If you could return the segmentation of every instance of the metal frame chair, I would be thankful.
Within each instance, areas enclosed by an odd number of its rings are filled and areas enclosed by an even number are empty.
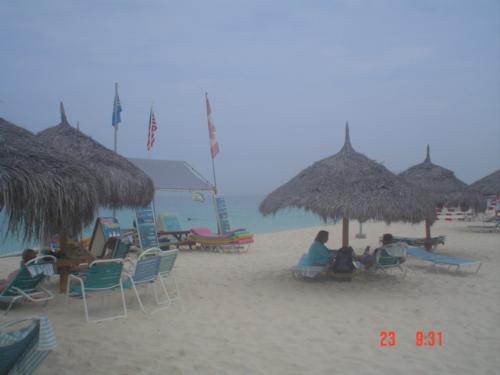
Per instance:
[[[54,262],[57,259],[49,255],[35,258],[23,265],[16,276],[0,294],[0,302],[5,302],[9,303],[8,307],[5,313],[6,316],[16,302],[21,302],[25,300],[33,302],[44,302],[45,304],[54,297],[53,293],[39,285],[47,276],[42,272],[34,276],[33,277],[28,269],[30,265],[36,264],[40,265],[40,259],[49,259]]]
[[[107,259],[105,260],[97,260],[89,264],[88,271],[83,278],[75,275],[71,275],[68,283],[66,297],[66,304],[68,303],[69,297],[71,292],[75,293],[83,299],[86,322],[97,322],[127,317],[127,311],[122,281],[121,276],[123,268],[123,259]],[[107,291],[111,291],[120,288],[123,307],[123,314],[99,319],[90,320],[88,311],[87,298],[87,293],[91,293]],[[77,281],[80,284],[71,288],[71,280]]]

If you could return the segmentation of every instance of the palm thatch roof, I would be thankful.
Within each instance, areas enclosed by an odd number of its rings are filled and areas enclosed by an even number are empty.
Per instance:
[[[485,202],[482,196],[456,177],[452,171],[432,163],[430,156],[430,148],[428,144],[426,159],[421,163],[414,166],[398,174],[403,178],[410,183],[415,184],[426,190],[431,196],[436,206],[459,206],[465,209],[470,208],[478,210],[484,210],[485,206]]]
[[[481,192],[484,196],[493,195],[500,195],[500,169],[478,180],[469,186],[470,187]]]
[[[115,152],[110,150],[77,129],[69,125],[61,102],[61,122],[57,126],[46,129],[37,134],[37,138],[43,142],[56,148],[62,153],[71,157],[76,157],[80,160],[84,161],[93,172],[96,178],[99,204],[111,208],[134,207],[146,206],[152,201],[154,194],[154,186],[152,180],[141,170],[128,160]]]
[[[82,227],[91,223],[97,210],[97,193],[94,187],[92,172],[81,163],[74,160],[68,160],[41,143],[32,133],[5,120],[0,117],[0,210],[6,214],[7,228],[6,233],[23,234],[24,239],[40,238],[45,239],[54,234],[61,233],[68,235],[73,235],[81,231]]]
[[[341,150],[334,155],[314,163],[289,181],[272,192],[261,202],[259,209],[264,215],[272,214],[287,207],[296,207],[311,211],[322,217],[325,221],[329,218],[336,219],[342,217],[348,217],[363,222],[371,219],[389,222],[396,221],[410,222],[414,223],[426,219],[434,221],[435,217],[435,211],[426,194],[416,187],[409,184],[380,164],[355,151],[350,142],[348,123],[346,125],[345,143]]]

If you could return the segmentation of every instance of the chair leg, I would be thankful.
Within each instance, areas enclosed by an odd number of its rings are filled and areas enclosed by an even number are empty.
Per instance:
[[[161,276],[159,276],[160,284],[163,290],[166,297],[166,301],[165,301],[160,304],[165,304],[170,305],[172,300],[173,299],[171,299],[164,281],[164,278]]]
[[[120,288],[122,299],[122,303],[124,312],[124,316],[126,319],[127,315],[127,310],[125,298],[125,295],[122,282],[120,279]]]
[[[90,322],[89,318],[88,307],[86,299],[86,295],[85,290],[83,283],[82,284],[82,297],[84,306],[84,310],[86,319],[87,324],[88,323]]]
[[[145,312],[145,310],[141,300],[137,289],[135,284],[132,279],[131,281],[132,287],[134,291],[138,301],[141,309],[144,314]]]
[[[170,276],[173,282],[174,286],[175,296],[172,298],[173,300],[180,299],[180,296],[177,284],[176,279],[174,274],[170,274],[172,275]]]
[[[15,296],[17,297],[13,297],[4,315],[6,316],[14,304],[16,302],[23,297],[19,296]]]

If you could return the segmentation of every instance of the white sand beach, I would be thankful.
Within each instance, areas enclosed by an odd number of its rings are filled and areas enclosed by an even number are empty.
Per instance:
[[[142,314],[132,291],[127,294],[129,318],[98,323],[85,323],[82,301],[71,297],[68,308],[64,304],[64,296],[59,294],[45,306],[25,303],[14,308],[2,321],[45,312],[53,323],[59,346],[40,367],[39,374],[385,374],[499,374],[500,367],[500,235],[493,233],[472,233],[463,229],[468,224],[437,222],[433,227],[433,235],[447,235],[446,245],[438,247],[437,253],[480,260],[482,264],[479,274],[450,272],[444,269],[434,272],[423,262],[410,258],[405,264],[408,270],[406,279],[398,272],[356,275],[352,282],[341,283],[331,280],[317,282],[294,280],[290,269],[307,249],[319,228],[330,230],[329,248],[340,247],[340,224],[256,236],[256,242],[246,254],[209,253],[198,251],[182,251],[175,268],[182,299],[168,309],[151,314]],[[351,222],[351,244],[359,254],[366,245],[376,246],[380,235],[385,232],[409,236],[423,236],[424,225],[369,223],[363,226],[367,239],[354,239],[358,223]],[[443,336],[442,346],[417,347],[415,336],[417,331],[441,331]],[[396,331],[395,347],[380,347],[380,331]],[[0,276],[4,276],[18,264],[18,258],[0,259]],[[117,295],[107,300],[108,308],[119,312],[120,305]],[[157,307],[149,295],[144,301],[148,312]],[[101,298],[90,297],[90,306],[103,306]],[[47,285],[56,292],[58,283],[57,275]]]

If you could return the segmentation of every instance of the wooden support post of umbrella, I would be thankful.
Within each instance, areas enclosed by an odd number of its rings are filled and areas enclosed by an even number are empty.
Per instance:
[[[427,153],[424,162],[416,165],[400,173],[399,176],[415,186],[417,185],[426,191],[430,196],[435,207],[450,206],[460,207],[464,209],[472,208],[476,210],[484,210],[485,206],[485,201],[479,192],[472,189],[456,177],[452,171],[432,163],[430,156],[430,146],[427,144]],[[433,221],[426,219],[425,226],[425,246],[428,250],[432,248],[431,226]]]
[[[364,222],[368,220],[383,220],[387,222],[398,221],[415,223],[427,219],[433,221],[435,217],[434,207],[427,194],[417,187],[406,182],[380,164],[355,151],[350,143],[349,127],[346,122],[344,145],[339,152],[315,163],[302,171],[288,182],[272,192],[260,203],[259,210],[265,215],[272,214],[287,207],[296,207],[312,211],[325,220],[342,218],[342,247],[349,246],[349,219],[355,219]]]
[[[359,239],[363,239],[366,238],[366,234],[363,233],[363,223],[361,222],[359,222],[359,231],[360,232],[356,233],[355,238]]]

